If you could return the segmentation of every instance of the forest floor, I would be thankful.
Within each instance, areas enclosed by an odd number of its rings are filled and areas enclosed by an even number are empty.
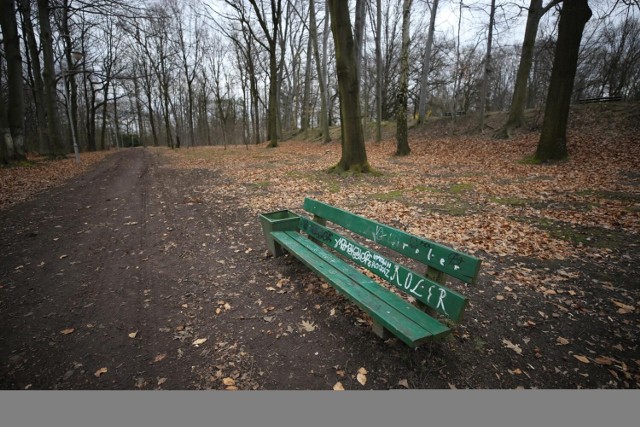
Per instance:
[[[370,162],[379,174],[362,176],[329,175],[325,171],[339,159],[341,145],[287,140],[274,150],[258,146],[210,147],[182,149],[138,148],[113,152],[84,169],[78,168],[44,191],[33,185],[13,185],[40,166],[42,175],[55,174],[56,161],[0,169],[0,389],[333,389],[338,382],[344,389],[449,388],[510,389],[640,388],[640,280],[637,273],[640,255],[640,105],[614,104],[577,109],[571,116],[568,162],[534,166],[523,159],[534,152],[538,133],[528,130],[505,142],[466,132],[464,120],[454,128],[442,120],[411,130],[411,156],[394,158],[394,138],[366,145]],[[483,264],[476,285],[449,284],[471,300],[465,317],[448,338],[412,350],[396,339],[381,340],[370,331],[370,319],[295,259],[268,257],[257,214],[285,208],[302,214],[302,198],[312,197],[480,257]]]

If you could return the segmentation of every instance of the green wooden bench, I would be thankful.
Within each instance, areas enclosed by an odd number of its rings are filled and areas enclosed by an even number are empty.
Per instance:
[[[371,316],[375,334],[386,339],[390,332],[408,345],[414,347],[433,339],[443,337],[452,331],[450,326],[461,321],[468,299],[459,293],[444,286],[447,275],[471,284],[476,281],[481,261],[474,257],[439,244],[312,199],[305,198],[303,208],[314,216],[312,220],[287,210],[261,214],[260,219],[269,251],[276,257],[289,252]],[[327,227],[327,221],[423,264],[426,268],[424,274],[418,273]],[[416,306],[361,272],[353,264],[364,268],[415,299]]]

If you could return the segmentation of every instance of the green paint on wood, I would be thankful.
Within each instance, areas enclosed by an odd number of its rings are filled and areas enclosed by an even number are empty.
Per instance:
[[[461,320],[464,311],[468,302],[467,298],[407,268],[392,261],[372,250],[327,228],[305,218],[300,217],[300,230],[308,234],[313,240],[321,243],[348,258],[358,265],[362,266],[407,294],[412,296],[429,307],[457,322]]]
[[[313,214],[343,227],[366,238],[396,251],[401,254],[435,268],[467,283],[475,283],[482,262],[474,257],[439,244],[413,235],[377,222],[309,198],[304,199],[304,209]]]
[[[423,342],[448,334],[450,329],[398,296],[385,289],[372,279],[366,276],[344,261],[309,240],[295,231],[277,231],[270,234],[274,239],[308,267],[331,283],[339,292],[352,300],[375,320],[399,338],[408,345],[413,347]]]

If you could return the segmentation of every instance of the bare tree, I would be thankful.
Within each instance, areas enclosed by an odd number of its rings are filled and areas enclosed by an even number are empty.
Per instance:
[[[565,159],[568,155],[566,144],[566,132],[570,103],[574,80],[576,74],[580,44],[584,27],[592,15],[587,0],[573,0],[564,2],[558,27],[558,37],[553,67],[546,104],[544,120],[540,138],[535,155],[535,159],[541,162]]]
[[[277,49],[277,40],[282,13],[282,4],[281,0],[270,0],[271,11],[271,29],[269,29],[267,18],[264,12],[264,8],[258,5],[256,0],[249,0],[252,6],[267,43],[262,42],[260,37],[255,37],[256,41],[265,47],[269,54],[269,72],[270,78],[269,82],[268,119],[267,133],[270,140],[268,147],[272,148],[277,147],[278,143],[277,125],[278,123],[278,72]]]
[[[0,165],[8,163],[11,158],[10,151],[13,151],[13,143],[9,124],[8,113],[5,106],[6,104],[2,98],[4,94],[0,90]],[[3,74],[5,67],[4,51],[0,51],[0,84],[3,80]]]
[[[487,40],[487,47],[484,62],[483,60],[484,70],[480,97],[479,114],[479,127],[481,134],[484,130],[486,102],[487,102],[487,95],[489,88],[490,79],[492,71],[492,53],[493,33],[495,22],[496,2],[495,0],[491,0],[489,24]]]
[[[381,41],[382,9],[381,0],[377,0],[376,7],[375,55],[376,55],[376,142],[381,143],[382,109],[382,60]]]
[[[439,4],[439,0],[434,0],[431,9],[430,20],[425,50],[422,67],[420,86],[418,114],[418,123],[424,123],[426,116],[427,93],[428,77],[431,65],[431,58],[433,43],[437,10]]]
[[[30,77],[32,82],[33,94],[37,120],[36,124],[39,143],[38,147],[41,154],[48,154],[50,148],[50,144],[46,133],[41,130],[46,127],[46,113],[44,107],[44,89],[39,51],[33,24],[32,17],[31,0],[19,0],[19,10],[22,16],[22,28],[29,59],[31,71]]]
[[[328,5],[331,18],[331,28],[334,40],[336,59],[336,67],[340,100],[340,107],[342,146],[342,156],[339,162],[332,170],[339,171],[370,172],[370,167],[367,160],[360,110],[360,102],[359,83],[357,77],[357,57],[350,19],[348,2],[341,0],[329,0]]]
[[[51,146],[48,154],[53,157],[63,157],[66,153],[64,146],[61,140],[57,108],[56,81],[54,61],[53,40],[50,18],[51,10],[51,6],[49,0],[37,0],[38,10],[38,19],[40,27],[40,39],[43,56],[43,73],[44,99],[47,118],[47,122],[46,133],[51,143]]]
[[[321,62],[318,44],[318,36],[315,6],[315,0],[310,0],[309,4],[310,8],[310,36],[313,49],[313,53],[317,71],[320,94],[320,102],[321,106],[320,117],[320,125],[324,144],[331,141],[329,130],[327,103],[326,70],[326,52],[324,57]],[[330,18],[325,13],[325,23]],[[326,39],[324,45],[326,48]]]
[[[3,37],[3,43],[6,57],[7,67],[8,91],[8,121],[13,147],[13,158],[16,160],[25,160],[24,135],[24,99],[22,72],[22,58],[20,50],[20,43],[17,30],[16,9],[14,0],[0,0],[0,21]]]
[[[495,135],[495,137],[502,138],[508,138],[513,129],[521,127],[523,123],[528,81],[533,61],[536,38],[540,21],[543,15],[547,13],[552,8],[562,2],[562,0],[552,0],[545,6],[543,6],[543,0],[531,0],[528,10],[525,32],[520,59],[511,105],[506,123]]]
[[[403,7],[402,40],[400,75],[399,88],[397,97],[396,118],[396,138],[397,142],[396,155],[403,156],[410,154],[410,149],[408,141],[407,116],[407,112],[409,61],[409,46],[410,42],[409,31],[412,0],[403,0]]]

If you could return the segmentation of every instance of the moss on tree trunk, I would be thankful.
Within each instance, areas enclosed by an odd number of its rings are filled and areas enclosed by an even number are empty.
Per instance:
[[[342,156],[338,164],[331,168],[331,171],[340,172],[344,171],[361,172],[367,172],[371,170],[367,160],[364,138],[361,120],[359,86],[356,67],[356,53],[349,14],[348,2],[341,0],[328,0],[331,19],[331,28],[334,38],[340,105],[342,148]]]
[[[565,1],[560,16],[557,44],[545,110],[545,114],[540,138],[534,158],[541,162],[566,159],[568,155],[566,140],[566,130],[568,119],[570,103],[577,66],[580,44],[584,28],[592,13],[587,0]]]

